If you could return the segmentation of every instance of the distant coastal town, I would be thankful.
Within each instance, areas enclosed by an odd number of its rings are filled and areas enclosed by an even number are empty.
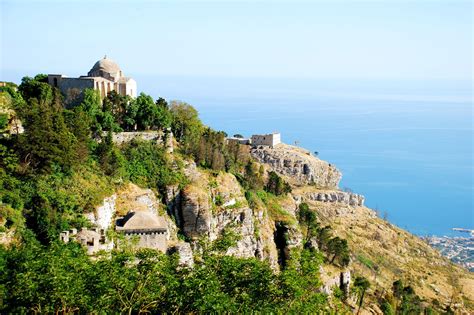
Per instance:
[[[423,238],[428,244],[435,248],[439,250],[442,255],[448,258],[454,262],[464,267],[470,271],[474,273],[474,230],[467,229],[461,228],[453,228],[454,231],[465,233],[469,233],[471,235],[468,237],[460,237],[438,236],[429,236]]]

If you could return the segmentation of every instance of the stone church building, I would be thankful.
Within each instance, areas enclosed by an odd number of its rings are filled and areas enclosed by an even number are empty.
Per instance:
[[[60,74],[48,74],[48,83],[53,86],[59,88],[61,92],[65,95],[66,99],[72,100],[79,96],[84,89],[89,88],[94,89],[99,91],[101,98],[105,98],[109,92],[114,91],[121,95],[128,95],[135,98],[137,94],[137,85],[135,80],[129,77],[125,77],[119,66],[113,61],[105,56],[104,58],[96,62],[86,76],[81,76],[77,78],[70,78]]]

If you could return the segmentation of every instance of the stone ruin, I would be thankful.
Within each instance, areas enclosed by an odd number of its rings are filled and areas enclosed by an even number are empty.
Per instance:
[[[108,239],[104,229],[96,228],[90,229],[84,228],[79,231],[74,228],[69,230],[61,232],[60,235],[60,240],[66,243],[71,241],[75,241],[86,247],[87,251],[89,255],[93,254],[101,250],[110,251],[113,247],[113,242]]]

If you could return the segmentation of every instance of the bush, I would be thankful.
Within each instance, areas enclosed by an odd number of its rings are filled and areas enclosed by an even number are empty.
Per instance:
[[[289,193],[291,192],[291,186],[281,178],[278,174],[273,171],[269,172],[269,177],[266,185],[265,190],[277,196]]]
[[[180,184],[184,184],[185,178],[180,168],[172,165],[172,162],[167,155],[165,149],[161,146],[145,141],[132,141],[123,148],[123,154],[126,160],[126,174],[131,181],[141,186],[154,188],[162,191],[169,185]]]

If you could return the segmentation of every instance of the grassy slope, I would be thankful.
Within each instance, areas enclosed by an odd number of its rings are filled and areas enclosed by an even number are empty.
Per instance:
[[[419,296],[428,301],[437,300],[442,303],[448,303],[452,300],[456,303],[463,302],[467,309],[474,310],[474,274],[452,263],[437,252],[419,238],[375,216],[373,210],[363,207],[351,207],[337,204],[309,201],[311,208],[316,209],[323,224],[331,225],[336,235],[340,236],[348,240],[353,256],[352,269],[357,274],[363,274],[374,284],[371,292],[389,290],[394,280],[401,279],[412,285]]]

